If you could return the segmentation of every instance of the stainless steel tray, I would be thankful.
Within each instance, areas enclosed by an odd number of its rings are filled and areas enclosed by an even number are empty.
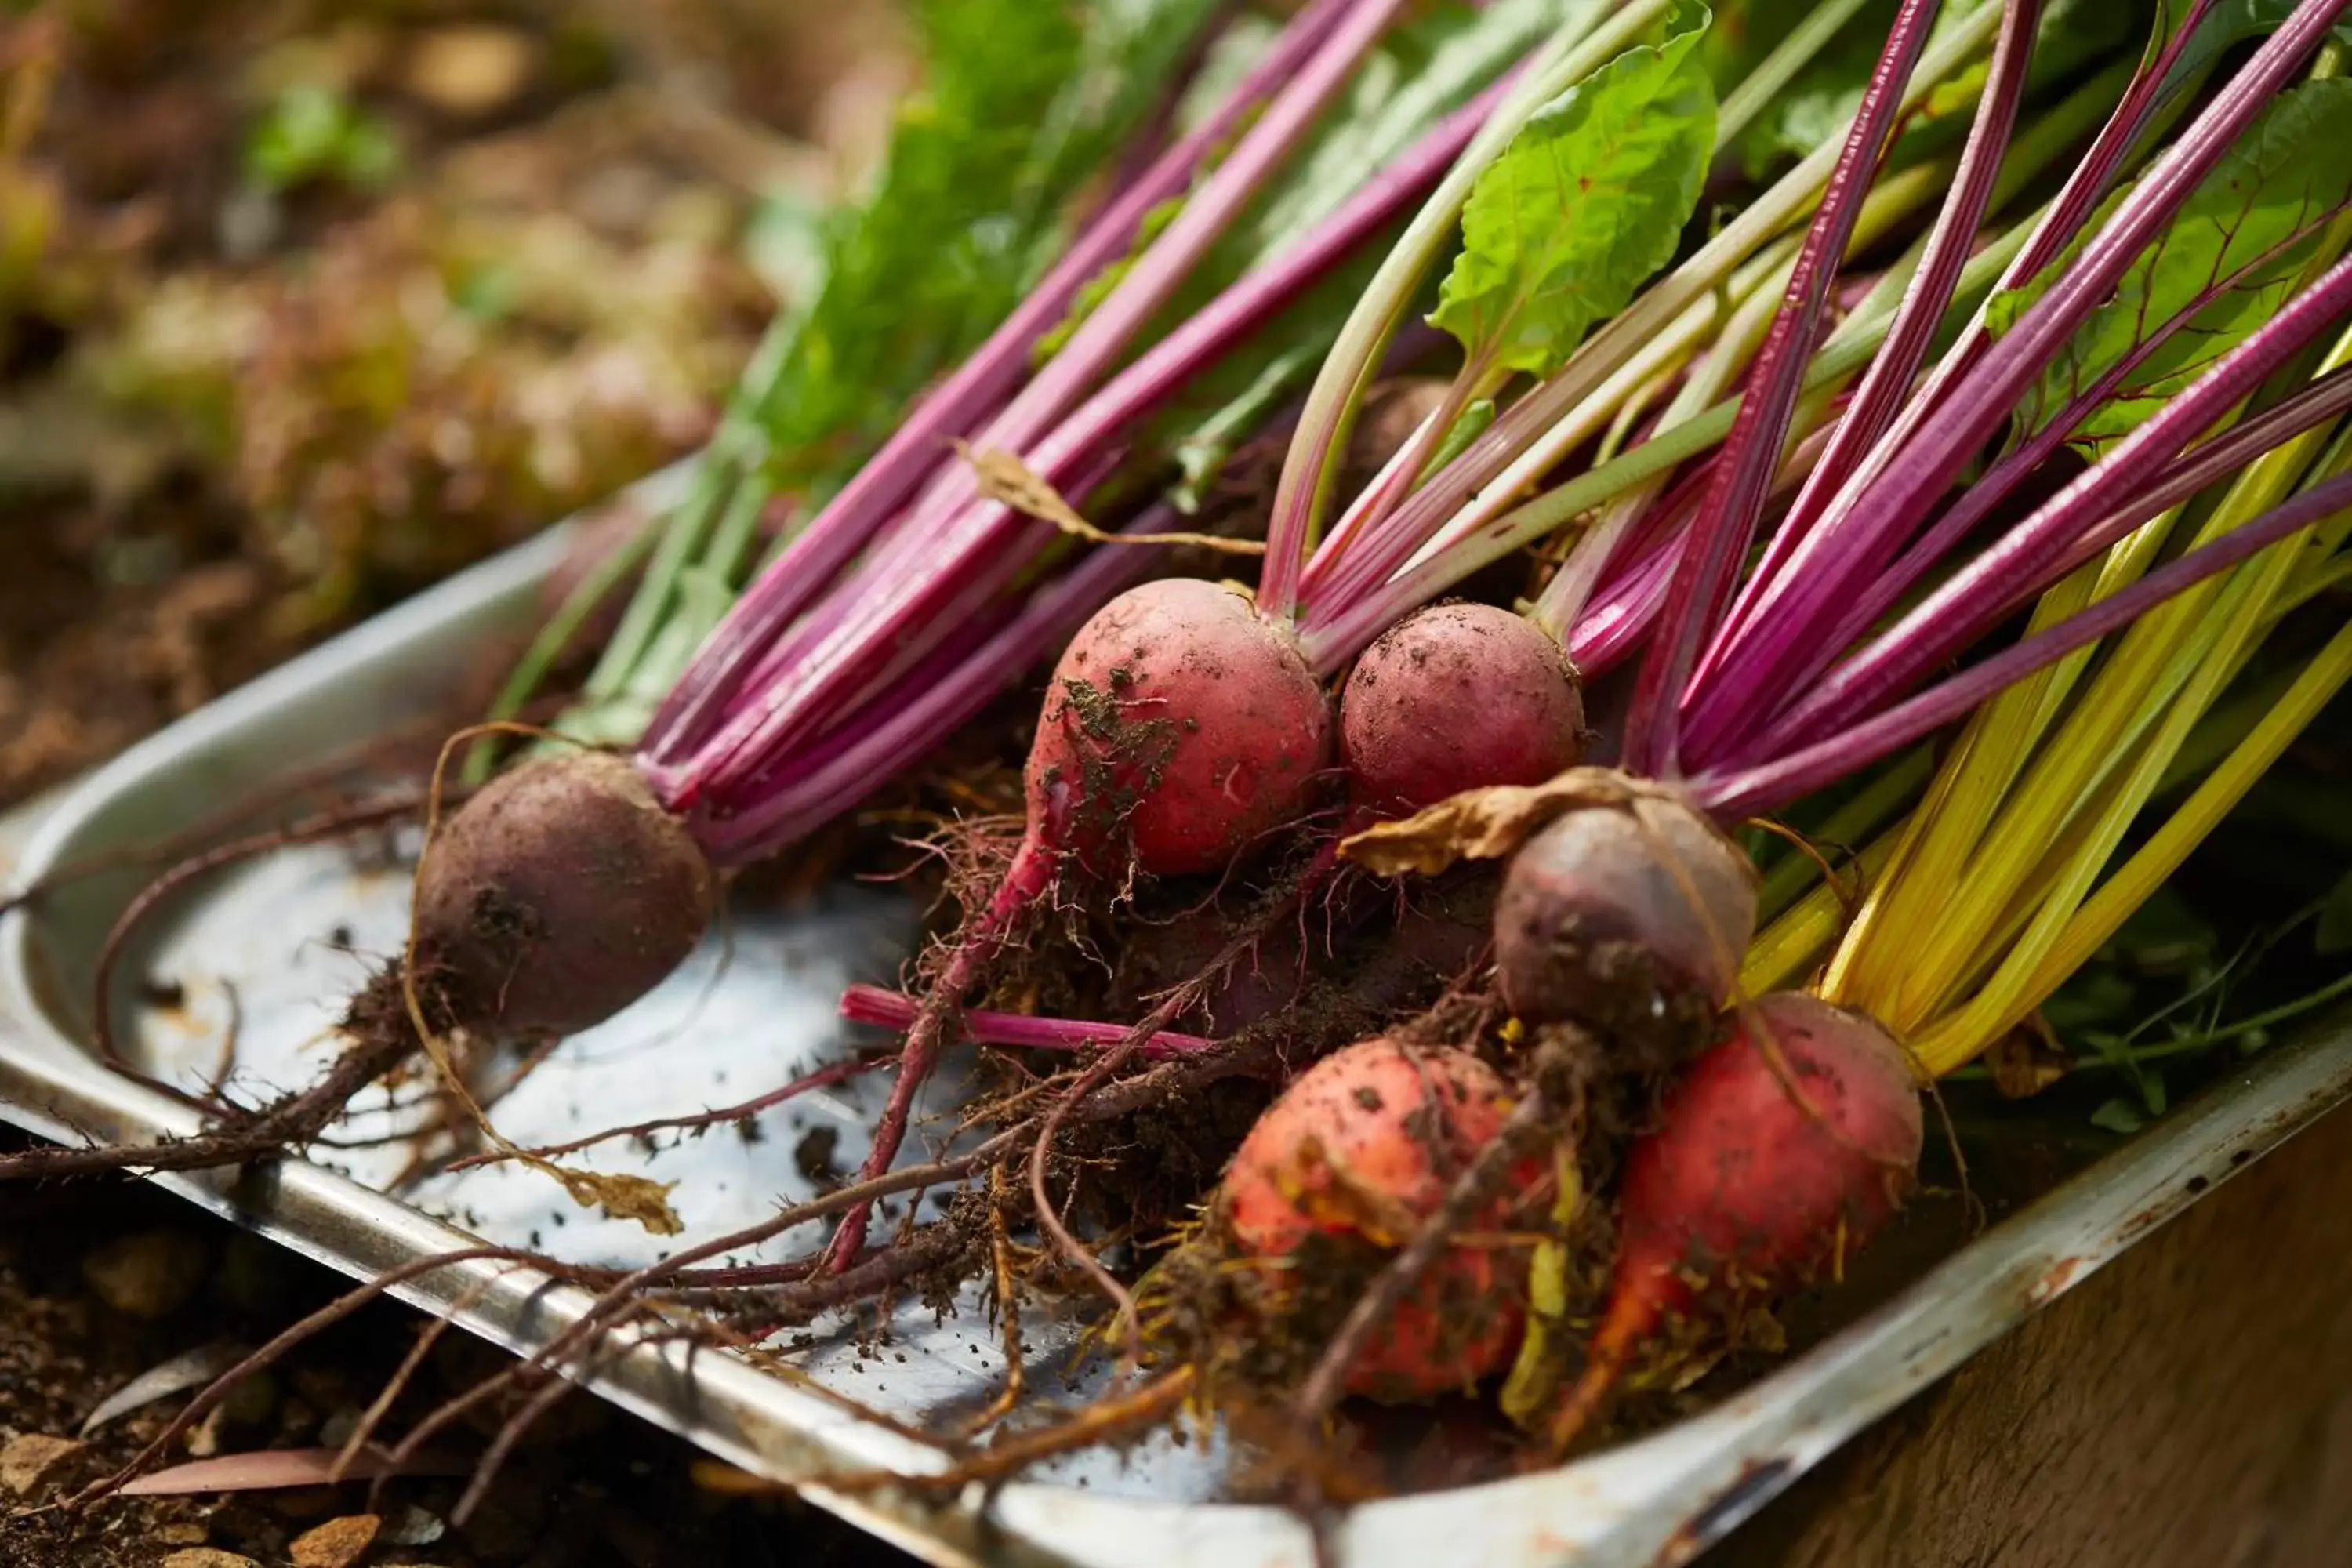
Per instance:
[[[1868,1315],[1702,1416],[1549,1474],[1397,1499],[1357,1510],[1336,1540],[1350,1568],[1451,1562],[1595,1568],[1687,1562],[1833,1448],[2352,1092],[2352,1033],[2336,1030],[2272,1052],[2053,1193],[1972,1241]],[[530,616],[534,585],[563,548],[560,531],[484,564],[187,718],[68,792],[0,821],[0,878],[15,883],[112,849],[152,844],[272,780],[427,713],[487,637]],[[525,1143],[747,1098],[838,1044],[832,1004],[845,978],[887,972],[912,929],[910,911],[886,893],[844,888],[789,913],[746,912],[664,989],[619,1019],[567,1045],[499,1110],[501,1130]],[[234,1011],[242,1082],[295,1084],[317,1070],[334,1011],[375,955],[397,950],[407,893],[403,873],[358,866],[347,847],[289,850],[210,879],[164,912],[124,965],[119,1027],[128,1048],[156,1076],[194,1082],[210,1072]],[[595,1391],[741,1468],[793,1481],[877,1466],[927,1471],[945,1461],[900,1426],[859,1415],[826,1389],[909,1426],[940,1428],[994,1392],[995,1337],[975,1308],[941,1322],[910,1308],[878,1351],[848,1322],[793,1352],[803,1383],[722,1356],[641,1348],[604,1366]],[[1125,1456],[1071,1460],[989,1495],[808,1494],[931,1562],[1306,1568],[1312,1547],[1300,1523],[1276,1510],[1218,1501],[1219,1452],[1159,1442]],[[186,1197],[356,1278],[483,1238],[530,1242],[580,1262],[638,1260],[660,1245],[627,1226],[593,1220],[531,1173],[488,1169],[384,1195],[403,1156],[381,1148],[261,1171],[154,1178]],[[86,1049],[86,998],[100,942],[141,878],[129,872],[87,877],[0,923],[0,1117],[52,1138],[154,1138],[191,1130],[184,1108],[105,1068]],[[830,1095],[763,1118],[757,1141],[714,1133],[652,1158],[688,1228],[671,1247],[732,1229],[808,1191],[790,1154],[799,1131],[829,1123],[853,1163],[866,1105]],[[519,1353],[543,1346],[583,1309],[586,1298],[539,1277],[482,1265],[446,1267],[394,1292]],[[1071,1342],[1050,1329],[1030,1336],[1034,1365],[1059,1372]],[[168,1010],[142,1004],[136,980],[173,980],[185,995]],[[355,1132],[383,1131],[398,1110],[378,1102],[354,1111]],[[647,1157],[625,1144],[592,1158],[644,1172]]]

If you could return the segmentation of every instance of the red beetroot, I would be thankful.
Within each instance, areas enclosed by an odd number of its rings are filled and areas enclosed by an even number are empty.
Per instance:
[[[1702,1055],[1667,1099],[1659,1127],[1636,1143],[1628,1159],[1622,1192],[1620,1242],[1608,1308],[1594,1335],[1586,1373],[1554,1427],[1555,1448],[1564,1446],[1615,1382],[1639,1345],[1670,1317],[1702,1312],[1717,1316],[1835,1268],[1889,1219],[1914,1181],[1923,1142],[1922,1112],[1913,1068],[1896,1043],[1875,1022],[1802,993],[1777,993],[1746,1009],[1733,1037]]]
[[[1361,654],[1344,688],[1340,706],[1341,748],[1357,806],[1379,817],[1402,817],[1475,787],[1542,783],[1575,764],[1580,752],[1584,715],[1580,689],[1559,644],[1527,618],[1507,610],[1474,603],[1452,603],[1423,608],[1391,627]]]
[[[1131,868],[1159,876],[1209,872],[1306,810],[1330,749],[1330,705],[1288,633],[1258,616],[1244,594],[1198,579],[1162,579],[1131,589],[1097,612],[1072,639],[1055,668],[1024,773],[1027,816],[1023,840],[992,900],[967,922],[902,1047],[899,1068],[862,1173],[887,1172],[903,1140],[915,1096],[952,1032],[955,1009],[984,976],[1030,907],[1050,891],[1066,857],[1104,876]],[[831,1256],[845,1266],[862,1241],[869,1209],[864,1205],[846,1213]]]
[[[1136,868],[1161,876],[1219,870],[1242,849],[1301,814],[1329,751],[1329,703],[1291,637],[1234,590],[1197,579],[1168,579],[1138,586],[1104,607],[1072,640],[1055,671],[1044,715],[1024,771],[1031,837],[1050,849],[1076,851],[1092,865],[1123,849]]]
[[[1228,1168],[1220,1187],[1218,1211],[1231,1242],[1289,1293],[1291,1268],[1313,1264],[1307,1247],[1319,1237],[1401,1246],[1443,1200],[1454,1177],[1499,1129],[1511,1109],[1507,1085],[1492,1069],[1465,1051],[1416,1047],[1377,1037],[1328,1056],[1296,1080],[1258,1120]],[[1385,1400],[1412,1401],[1465,1387],[1499,1371],[1515,1350],[1524,1322],[1523,1259],[1512,1251],[1464,1246],[1445,1253],[1401,1304],[1384,1333],[1358,1356],[1345,1381],[1349,1393]],[[1521,1178],[1481,1215],[1481,1230],[1507,1230],[1540,1179],[1541,1162],[1531,1162]]]

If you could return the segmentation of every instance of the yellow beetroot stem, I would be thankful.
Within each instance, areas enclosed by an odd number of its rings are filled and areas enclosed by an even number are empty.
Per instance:
[[[2206,721],[2267,634],[2289,610],[2345,576],[2347,521],[2341,516],[2270,549],[1990,702],[1971,719],[1906,826],[1873,849],[1885,863],[1818,982],[1823,997],[1868,1012],[1898,1034],[1926,1070],[1939,1077],[1965,1064],[2024,1021],[2147,900],[2352,675],[2352,629],[2337,637],[2250,728],[2238,714]],[[2244,525],[2301,488],[2352,468],[2352,424],[2306,433],[2248,467],[2194,531],[2189,544],[2202,544]],[[2196,502],[2152,521],[2045,595],[2032,616],[2035,630],[2128,585],[2158,562]],[[2122,866],[2107,870],[2125,835],[2158,793],[2214,753],[2193,740],[2220,727],[2237,733],[2195,793]],[[1750,956],[1750,981],[1776,968],[1782,984],[1816,952],[1824,910],[1814,899],[1761,934]],[[2352,221],[2338,217],[2305,267],[2305,282],[2352,246]],[[2329,354],[2322,372],[2352,363],[2352,331]],[[2331,47],[2313,75],[2338,75],[2343,58]]]
[[[2352,680],[2352,625],[2340,631],[2305,669],[2285,698],[2142,847],[2082,905],[2027,981],[2027,988],[2045,995],[2090,957],[2159,886],[2318,713]],[[1968,1043],[1930,1034],[1917,1043],[1922,1053],[1945,1072],[1974,1054],[1955,1056]]]
[[[2000,696],[1973,717],[1908,822],[1864,855],[1883,866],[1818,984],[1825,998],[1871,1013],[1906,1041],[1925,1068],[1939,1075],[1964,1064],[2029,1016],[2161,882],[2352,674],[2352,631],[2332,642],[2264,715],[2228,747],[2203,784],[2142,849],[2109,871],[2122,838],[2173,774],[2185,747],[2284,611],[2345,575],[2343,518],[2273,548],[2143,617],[2123,633]],[[2191,544],[2223,536],[2314,481],[2352,468],[2352,450],[2322,429],[2287,443],[2245,470],[2192,533]],[[2122,589],[2162,558],[2194,506],[2153,521],[2048,593],[2032,617],[2039,627]],[[1811,963],[1837,910],[1822,889],[1759,936],[1746,978],[1751,987],[1785,983]],[[2352,363],[2352,333],[2337,342],[2325,369]]]
[[[2087,960],[2160,885],[2352,678],[2352,626],[2339,631],[2278,705],[2141,847],[2076,909],[2017,977],[2002,1013],[1986,1008],[1946,1019],[1914,1040],[1913,1047],[1924,1064],[1939,1077],[1968,1061],[2024,1017]]]

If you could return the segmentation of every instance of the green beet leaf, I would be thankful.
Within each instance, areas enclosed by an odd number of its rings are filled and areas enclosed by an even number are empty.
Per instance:
[[[1307,235],[1446,114],[1468,102],[1559,25],[1568,8],[1558,0],[1496,0],[1480,8],[1454,0],[1427,9],[1381,42],[1279,178],[1213,251],[1168,314],[1173,320],[1200,308],[1213,292]],[[1307,294],[1190,387],[1184,396],[1155,420],[1142,445],[1149,453],[1168,452],[1181,471],[1170,498],[1187,514],[1200,510],[1238,447],[1286,399],[1312,378],[1380,259],[1377,244]]]
[[[1463,216],[1464,247],[1444,284],[1432,322],[1461,342],[1472,363],[1547,375],[1563,362],[1591,325],[1619,311],[1648,278],[1673,257],[1680,234],[1695,209],[1715,141],[1716,97],[1696,47],[1708,23],[1703,10],[1696,24],[1675,32],[1661,45],[1632,47],[1539,110],[1474,185]]]
[[[2096,453],[2120,439],[2210,369],[2276,310],[2314,254],[2320,231],[2352,205],[2352,79],[2304,82],[2270,104],[2126,274],[2114,295],[2082,325],[2020,405],[2015,428],[2020,437],[2042,429],[2095,381],[2123,361],[2151,332],[2181,313],[2217,281],[2244,274],[2156,350],[2072,434],[2071,439]],[[1994,331],[2007,331],[2071,259],[2070,254],[2030,286],[1996,299],[1988,317]]]

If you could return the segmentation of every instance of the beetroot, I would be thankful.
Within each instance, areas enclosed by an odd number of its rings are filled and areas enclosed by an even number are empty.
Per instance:
[[[1872,1020],[1801,993],[1777,993],[1746,1008],[1733,1037],[1701,1056],[1666,1100],[1658,1129],[1635,1142],[1622,1183],[1620,1240],[1608,1308],[1595,1333],[1585,1376],[1554,1429],[1563,1446],[1626,1365],[1637,1346],[1670,1316],[1704,1312],[1719,1317],[1838,1264],[1888,1221],[1914,1180],[1924,1141],[1921,1107],[1911,1064],[1891,1037]]]
[[[609,1017],[657,984],[691,952],[709,921],[715,897],[715,874],[682,823],[661,807],[639,772],[623,758],[602,752],[574,752],[525,763],[492,780],[436,829],[417,873],[415,925],[418,976],[446,1025],[494,1037],[556,1037],[578,1032]]]
[[[1097,612],[1071,640],[1055,668],[1024,773],[1027,816],[1024,837],[994,895],[961,931],[902,1047],[898,1075],[878,1121],[863,1174],[887,1172],[903,1140],[915,1095],[950,1035],[956,1008],[985,975],[1029,909],[1052,890],[1066,856],[1100,876],[1192,874],[1223,868],[1243,849],[1305,812],[1329,750],[1330,713],[1324,693],[1287,633],[1259,616],[1244,595],[1197,579],[1162,579],[1131,589]],[[863,1205],[846,1213],[831,1256],[845,1265],[863,1238],[868,1210]]]
[[[1582,806],[1550,823],[1522,844],[1510,862],[1496,909],[1495,932],[1497,975],[1504,998],[1517,1015],[1532,1022],[1571,1022],[1639,1049],[1652,1043],[1671,1056],[1685,1055],[1703,1040],[1715,1010],[1729,994],[1756,924],[1757,879],[1746,855],[1703,815],[1654,786],[1645,786],[1621,803]]]
[[[1416,1048],[1383,1037],[1346,1047],[1308,1068],[1259,1119],[1233,1159],[1220,1187],[1216,1212],[1234,1249],[1265,1273],[1277,1300],[1295,1301],[1317,1288],[1318,1240],[1398,1247],[1442,1202],[1453,1178],[1500,1128],[1510,1109],[1507,1085],[1477,1058],[1452,1048]],[[1514,1252],[1460,1246],[1446,1253],[1400,1305],[1386,1331],[1353,1362],[1345,1383],[1350,1393],[1387,1400],[1412,1400],[1463,1388],[1499,1371],[1514,1351],[1524,1321],[1523,1270]],[[1541,1174],[1541,1163],[1532,1161],[1521,1182],[1488,1206],[1477,1229],[1507,1230]]]
[[[1139,586],[1106,605],[1072,640],[1055,668],[1045,710],[1024,771],[1031,837],[1046,848],[1074,850],[1100,870],[1107,854],[1125,853],[1137,869],[1163,876],[1220,870],[1244,847],[1301,815],[1329,750],[1330,713],[1324,693],[1286,631],[1258,616],[1240,593],[1204,581],[1170,578]]]
[[[1538,784],[1575,765],[1582,744],[1583,704],[1572,670],[1558,643],[1530,620],[1503,609],[1474,603],[1450,603],[1419,610],[1392,627],[1362,653],[1344,688],[1340,708],[1341,748],[1358,808],[1380,817],[1402,817],[1474,787]]]

